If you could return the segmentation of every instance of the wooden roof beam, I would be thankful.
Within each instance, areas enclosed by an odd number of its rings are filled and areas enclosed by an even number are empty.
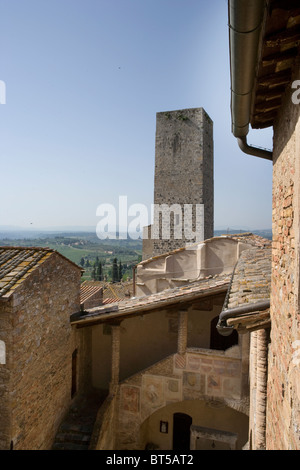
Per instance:
[[[298,24],[297,26],[286,29],[266,36],[265,41],[265,45],[268,47],[279,47],[291,45],[294,48],[296,43],[297,47],[300,43],[300,32]]]
[[[258,77],[257,86],[266,87],[270,88],[274,88],[279,87],[283,85],[287,85],[291,80],[291,71],[292,70],[288,69],[287,70],[280,72]]]

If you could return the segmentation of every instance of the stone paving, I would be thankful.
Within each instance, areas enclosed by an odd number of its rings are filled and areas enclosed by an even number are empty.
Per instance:
[[[87,395],[86,397],[78,398],[75,405],[72,405],[67,416],[60,426],[53,445],[52,450],[89,450],[89,446],[94,424],[99,408],[103,402],[107,395],[107,391],[102,391],[94,390]]]

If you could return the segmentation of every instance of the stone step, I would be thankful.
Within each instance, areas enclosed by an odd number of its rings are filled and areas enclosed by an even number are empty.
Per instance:
[[[56,435],[52,449],[55,450],[88,450],[93,430],[93,426],[97,415],[97,411],[105,399],[108,393],[106,390],[101,391],[97,390],[97,392],[88,395],[77,401],[77,405],[70,408],[68,415],[61,424]]]
[[[59,431],[55,437],[55,441],[52,447],[53,450],[88,450],[92,433],[93,425],[77,424],[65,422],[60,427]]]
[[[77,444],[69,442],[55,442],[52,448],[52,450],[72,450],[70,451],[77,450],[88,450],[88,445]]]
[[[71,443],[88,445],[90,441],[91,436],[90,434],[74,433],[68,432],[70,433],[59,433],[56,435],[55,442],[60,442],[58,443],[65,442],[71,442]]]
[[[76,433],[91,434],[93,430],[93,425],[79,424],[77,424],[65,422],[63,423],[62,423],[60,427],[59,432],[71,432]]]

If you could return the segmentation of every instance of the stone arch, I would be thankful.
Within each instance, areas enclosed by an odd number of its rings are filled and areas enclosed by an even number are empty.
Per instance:
[[[177,450],[173,448],[173,417],[174,413],[184,413],[192,417],[191,436],[199,429],[206,430],[207,434],[211,434],[211,444],[218,433],[228,434],[228,436],[236,435],[236,449],[242,449],[248,441],[248,427],[249,419],[245,414],[230,407],[223,400],[222,402],[203,399],[196,399],[194,400],[186,400],[175,403],[170,403],[163,407],[156,410],[141,423],[139,429],[139,437],[138,441],[141,450],[145,449],[152,450]],[[160,432],[163,428],[164,432]]]
[[[185,353],[172,355],[147,369],[133,376],[120,384],[119,393],[120,403],[118,417],[118,441],[121,449],[141,449],[140,444],[136,444],[140,440],[142,423],[152,415],[172,404],[183,402],[192,402],[196,400],[205,402],[207,407],[218,409],[223,407],[230,409],[232,413],[243,413],[248,421],[248,417],[244,410],[247,406],[242,397],[241,388],[241,358],[228,356],[223,353],[211,355],[207,350],[196,350],[192,349]]]

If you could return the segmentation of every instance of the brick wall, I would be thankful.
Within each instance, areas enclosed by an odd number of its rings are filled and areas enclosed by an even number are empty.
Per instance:
[[[51,448],[53,439],[59,425],[71,402],[71,361],[73,349],[78,348],[81,354],[79,361],[83,362],[83,355],[87,354],[87,347],[83,347],[87,340],[88,331],[83,334],[71,331],[69,316],[80,309],[79,295],[81,274],[77,268],[55,253],[43,263],[22,283],[11,297],[7,307],[10,315],[9,320],[11,331],[7,331],[7,361],[4,374],[9,375],[9,407],[10,413],[9,442],[13,442],[14,449],[30,450],[47,449]],[[78,389],[89,379],[82,374],[78,375]]]
[[[283,450],[288,449],[300,449],[300,377],[297,350],[300,354],[299,278],[299,234],[300,154],[300,106],[293,104],[291,99],[292,89],[287,89],[286,95],[279,119],[274,128],[274,157],[273,180],[273,246],[272,269],[271,308],[271,342],[269,350],[269,367],[267,417],[267,448]]]

